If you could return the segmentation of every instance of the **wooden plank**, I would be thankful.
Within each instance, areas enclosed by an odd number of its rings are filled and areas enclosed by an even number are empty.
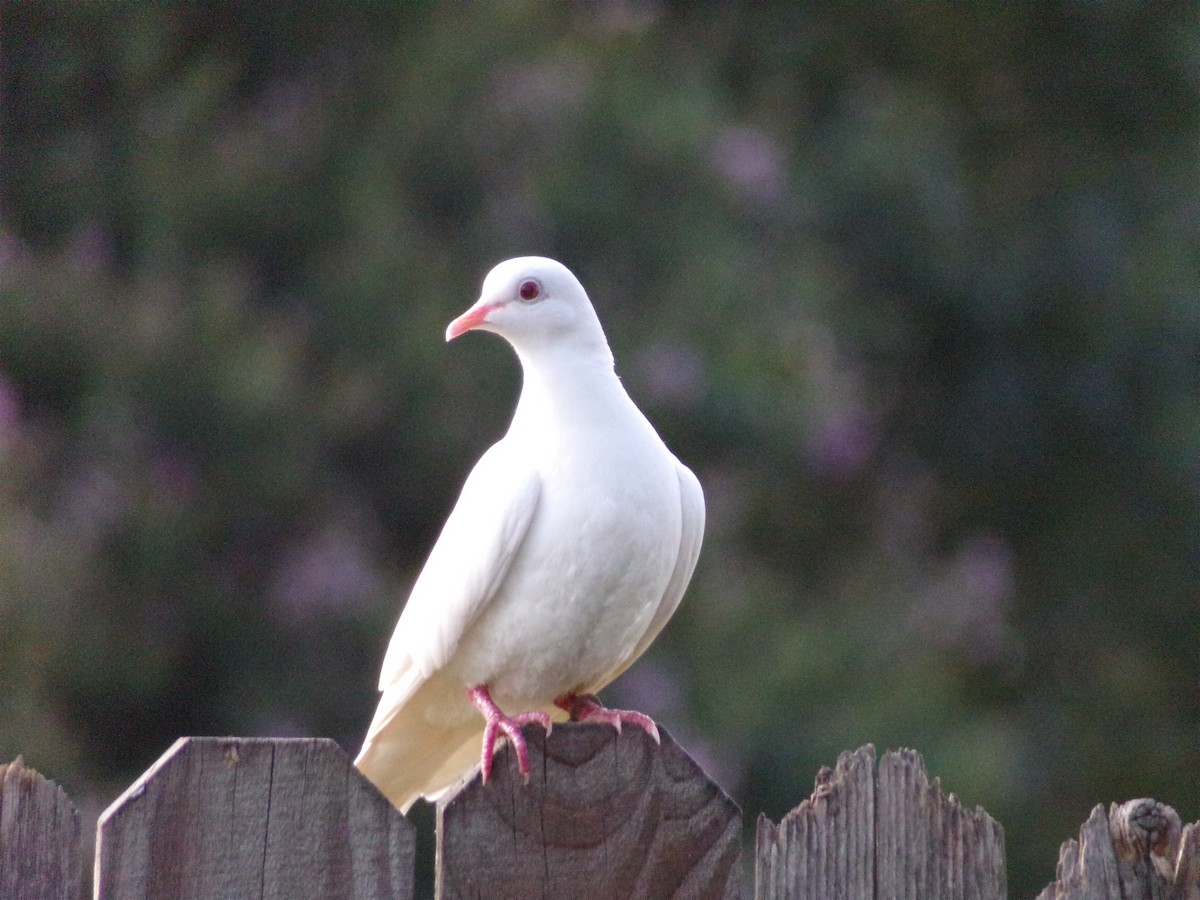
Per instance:
[[[338,744],[327,739],[181,738],[99,818],[96,896],[108,900],[142,897],[204,898],[277,897],[299,898],[412,897],[415,836],[412,826],[353,766]]]
[[[1001,900],[1007,896],[1003,830],[983,809],[964,810],[953,794],[944,796],[939,779],[929,780],[919,753],[909,750],[886,753],[879,766],[876,800],[876,842],[877,848],[876,897],[903,900],[940,900],[945,897],[966,900]]]
[[[1069,840],[1062,845],[1055,881],[1038,894],[1038,900],[1200,900],[1200,823],[1182,827],[1180,818],[1173,808],[1152,799],[1143,798],[1111,805],[1107,816],[1102,806],[1097,805],[1081,828],[1078,840]]]
[[[1080,830],[1078,840],[1070,839],[1062,845],[1056,873],[1056,880],[1041,892],[1035,900],[1122,900],[1116,859],[1108,829],[1108,819],[1101,805],[1097,805]]]
[[[556,724],[548,741],[539,725],[526,727],[532,774],[527,785],[517,772],[515,758],[507,746],[497,753],[491,781],[484,786],[476,774],[457,793],[438,804],[438,898],[625,898],[741,898],[740,809],[660,727],[661,747],[639,728],[626,727],[620,735],[608,725],[589,723]]]
[[[1175,882],[1169,900],[1200,900],[1200,821],[1183,827],[1180,850],[1175,869]]]
[[[1115,853],[1122,894],[1125,898],[1166,898],[1174,879],[1176,860],[1179,854],[1182,832],[1181,819],[1173,808],[1152,799],[1143,798],[1110,807],[1109,830]]]
[[[0,898],[66,898],[78,900],[82,892],[82,875],[80,841],[81,831],[79,814],[61,787],[25,765],[19,755],[14,762],[0,766]]]
[[[908,750],[885,754],[875,774],[875,749],[869,744],[853,753],[842,753],[834,770],[821,769],[813,795],[775,825],[761,817],[758,830],[756,896],[760,900],[820,900],[827,898],[897,898],[901,900],[938,900],[943,897],[967,900],[998,900],[1007,894],[1002,828],[981,809],[965,812],[953,796],[944,797],[937,779],[930,783],[919,755]]]
[[[875,877],[875,748],[870,744],[854,752],[842,752],[834,769],[823,767],[817,776],[813,794],[783,818],[777,827],[764,816],[758,818],[755,900],[862,900],[873,896]]]

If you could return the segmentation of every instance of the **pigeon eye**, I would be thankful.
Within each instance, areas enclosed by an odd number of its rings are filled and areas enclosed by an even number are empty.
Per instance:
[[[540,298],[542,291],[542,285],[535,279],[530,278],[522,281],[519,286],[518,291],[519,296],[523,301],[530,302]]]

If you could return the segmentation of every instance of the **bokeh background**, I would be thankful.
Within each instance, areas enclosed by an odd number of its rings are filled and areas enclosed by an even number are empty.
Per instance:
[[[899,3],[52,3],[0,2],[0,758],[21,754],[95,811],[183,734],[324,735],[355,751],[374,706],[377,666],[404,597],[472,462],[504,430],[520,385],[516,360],[499,339],[472,336],[446,347],[443,326],[473,301],[488,267],[512,254],[562,258],[589,287],[631,394],[706,486],[710,519],[702,561],[680,613],[649,653],[606,696],[656,715],[754,817],[779,817],[808,794],[817,768],[865,742],[917,748],[946,786],[1006,826],[1012,896],[1030,896],[1052,879],[1058,848],[1098,802],[1150,795],[1200,819],[1200,8],[1191,2]]]

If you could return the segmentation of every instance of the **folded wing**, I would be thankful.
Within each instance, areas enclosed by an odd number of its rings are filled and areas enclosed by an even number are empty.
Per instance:
[[[493,598],[529,530],[540,496],[540,480],[535,469],[515,454],[511,446],[501,441],[487,451],[468,477],[459,498],[413,588],[388,647],[382,667],[379,689],[385,694],[366,737],[368,744],[388,723],[394,714],[421,684],[449,661],[466,630]]]
[[[645,632],[631,653],[622,659],[621,663],[604,678],[604,683],[595,686],[595,691],[614,680],[642,655],[676,611],[696,567],[702,543],[705,521],[705,508],[702,488],[697,478],[686,466],[675,460],[681,507],[681,534],[679,551],[673,571],[663,596]]]

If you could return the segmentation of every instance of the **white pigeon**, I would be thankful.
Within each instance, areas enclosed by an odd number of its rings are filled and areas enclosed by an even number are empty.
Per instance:
[[[700,482],[669,450],[623,389],[598,318],[581,284],[565,266],[547,258],[521,257],[498,264],[485,279],[480,300],[447,327],[447,341],[473,329],[495,332],[513,345],[523,369],[523,387],[509,431],[476,463],[409,597],[386,653],[379,682],[382,698],[355,764],[403,812],[420,796],[434,799],[465,775],[480,756],[484,780],[490,772],[495,742],[502,733],[513,745],[520,771],[528,776],[528,755],[519,726],[536,720],[549,730],[552,718],[638,724],[658,739],[653,720],[641,713],[603,708],[594,694],[627,669],[647,648],[677,608],[697,562],[706,515]]]

